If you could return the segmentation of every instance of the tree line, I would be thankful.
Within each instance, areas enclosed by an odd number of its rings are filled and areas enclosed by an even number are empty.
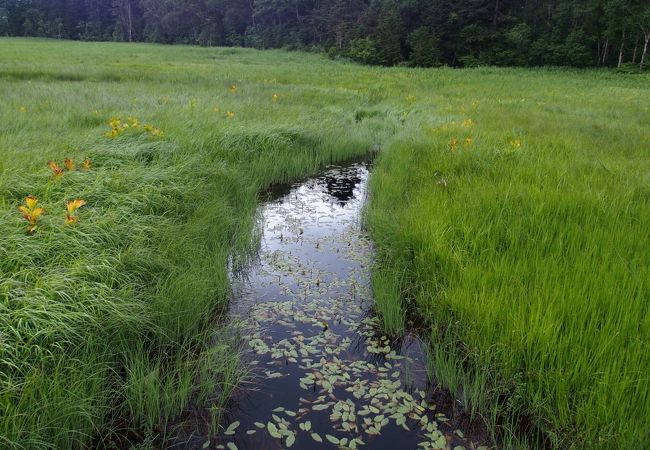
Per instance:
[[[650,37],[650,0],[0,0],[0,35],[49,37],[67,39],[135,41],[194,44],[209,46],[238,46],[323,51],[334,57],[344,57],[368,64],[425,66],[448,65],[454,66],[499,65],[529,66],[554,65],[619,67],[633,64],[643,68],[646,62]]]

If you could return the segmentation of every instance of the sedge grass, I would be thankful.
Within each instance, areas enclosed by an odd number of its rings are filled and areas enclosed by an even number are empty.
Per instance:
[[[2,39],[0,77],[2,132],[0,178],[0,305],[1,355],[0,432],[3,448],[76,448],[104,446],[135,436],[163,445],[167,426],[197,400],[213,411],[215,421],[242,374],[236,349],[224,333],[213,338],[228,297],[228,257],[248,250],[259,190],[310,173],[325,164],[367,152],[374,142],[373,131],[352,128],[345,134],[340,129],[353,122],[352,114],[324,115],[316,101],[324,92],[305,83],[285,84],[264,81],[281,75],[248,70],[256,55],[246,51],[224,65],[224,50],[138,46],[90,46],[34,40]],[[128,130],[111,140],[105,136],[110,118],[131,116],[165,130],[163,138],[153,138],[145,132]],[[34,195],[45,210],[36,232],[29,236],[17,208],[26,195]],[[49,159],[91,159],[91,170],[70,172],[55,180],[45,164]],[[75,198],[86,200],[75,225],[64,225],[65,201]],[[359,98],[334,92],[333,110]],[[297,74],[301,66],[295,56],[276,52],[269,60],[281,55]],[[240,85],[236,96],[227,89],[232,82]],[[105,50],[116,56],[107,61]]]
[[[582,449],[643,448],[650,444],[650,390],[649,385],[650,299],[650,212],[648,184],[650,145],[647,78],[614,78],[606,73],[496,70],[484,69],[456,74],[457,86],[435,94],[440,103],[429,116],[420,113],[407,130],[395,137],[380,156],[371,183],[372,194],[368,220],[379,249],[379,265],[406,274],[411,292],[416,292],[418,309],[431,328],[433,374],[461,400],[469,413],[484,415],[496,436],[511,448],[544,446]],[[529,434],[522,439],[516,437],[522,430]]]
[[[403,322],[404,307],[415,308],[431,331],[433,374],[455,393],[469,412],[487,418],[497,436],[512,448],[537,445],[535,438],[518,438],[523,417],[555,448],[644,447],[650,430],[648,275],[648,76],[589,71],[476,68],[472,70],[369,68],[300,53],[137,44],[62,42],[32,39],[0,39],[0,275],[0,446],[8,448],[79,448],[109,444],[125,428],[144,442],[161,442],[155,435],[186,408],[190,398],[204,400],[218,418],[229,393],[240,377],[236,352],[226,337],[212,339],[227,300],[229,258],[249,252],[259,192],[266,187],[313,172],[322,165],[359,155],[378,145],[382,149],[372,179],[367,221],[379,248],[375,281],[379,312],[396,331]],[[104,137],[110,118],[131,116],[164,130],[162,139],[130,131],[112,140]],[[31,193],[46,210],[35,234],[29,237],[16,207]],[[93,160],[92,170],[69,173],[54,182],[45,162],[67,157]],[[86,200],[75,226],[64,226],[65,201],[77,198]]]

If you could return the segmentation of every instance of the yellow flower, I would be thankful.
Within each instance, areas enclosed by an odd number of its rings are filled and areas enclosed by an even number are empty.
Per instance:
[[[235,114],[234,112],[230,111],[228,111],[226,115],[227,117],[227,119],[231,119],[234,118]]]
[[[47,164],[48,166],[51,170],[52,171],[55,178],[58,178],[62,176],[64,172],[62,168],[60,167],[56,161],[52,160],[49,160]]]
[[[232,84],[230,88],[230,92],[234,94],[237,93],[237,89],[238,89],[236,85],[237,84]]]
[[[456,138],[452,138],[451,142],[450,143],[450,149],[453,153],[456,150],[458,142]]]
[[[68,171],[74,171],[75,169],[75,164],[73,160],[69,158],[65,158],[64,163],[65,166]]]
[[[109,121],[109,125],[112,130],[103,134],[107,137],[113,139],[119,135],[119,134],[130,126],[126,123],[123,123],[119,118],[113,118]]]
[[[31,234],[36,230],[38,221],[42,215],[44,211],[44,209],[40,207],[37,207],[38,201],[34,196],[30,195],[24,199],[25,205],[20,206],[18,208],[23,215],[23,217],[29,224],[27,232]]]
[[[470,118],[466,119],[464,119],[462,125],[465,127],[472,127],[474,124],[473,120]]]
[[[280,98],[279,97],[275,92],[272,96],[272,101],[274,102],[278,102],[276,101]]]
[[[510,140],[510,145],[515,149],[520,148],[521,146],[521,139],[517,138],[511,141]]]
[[[467,146],[471,146],[473,142],[473,139],[470,137],[466,137],[464,142],[465,142],[466,147]]]
[[[414,103],[416,101],[416,97],[415,96],[411,94],[412,95],[408,95],[406,98],[407,103]]]
[[[26,113],[27,111],[26,107],[25,106],[21,106],[19,109],[19,112],[22,113]]]
[[[78,221],[78,217],[73,214],[82,206],[86,205],[86,201],[81,199],[76,199],[71,201],[68,201],[66,207],[67,211],[66,216],[66,224],[69,225],[76,223]]]
[[[149,124],[145,124],[143,127],[150,135],[155,137],[163,135],[163,131],[160,129]]]
[[[74,214],[75,211],[88,203],[84,200],[80,199],[74,199],[76,200],[68,201],[66,206],[69,214]]]
[[[38,202],[38,201],[34,196],[30,195],[25,198],[25,203],[29,209],[34,209]]]
[[[214,106],[216,107],[213,107],[212,111],[216,113],[219,113],[220,112],[220,108],[218,106]]]
[[[134,128],[140,128],[141,125],[140,124],[137,118],[131,117],[131,116],[127,118],[129,122],[131,127]]]
[[[91,160],[87,158],[82,162],[82,169],[85,170],[89,170],[91,166]]]

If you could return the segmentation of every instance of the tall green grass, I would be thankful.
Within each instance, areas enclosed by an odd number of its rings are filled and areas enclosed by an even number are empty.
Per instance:
[[[397,290],[408,292],[432,330],[432,373],[462,401],[469,412],[483,415],[506,445],[518,446],[516,434],[525,430],[527,445],[582,449],[647,448],[650,443],[650,181],[649,86],[646,78],[616,80],[606,74],[491,70],[458,73],[456,89],[437,93],[441,102],[429,116],[419,114],[407,131],[399,134],[380,156],[372,181],[368,220],[379,249],[379,266],[405,276]]]
[[[287,74],[304,70],[299,56],[276,52],[266,56],[258,52],[141,45],[89,44],[3,38],[0,48],[0,259],[0,448],[75,448],[108,446],[126,440],[164,443],[172,424],[197,404],[209,407],[216,419],[242,374],[234,341],[221,331],[221,315],[228,301],[228,260],[249,251],[258,193],[267,186],[313,172],[322,165],[368,152],[379,131],[355,126],[352,109],[364,100],[357,92],[328,90]],[[153,138],[140,131],[129,131],[112,140],[105,137],[109,118],[133,116],[164,130],[164,138]],[[46,211],[36,233],[29,236],[17,207],[27,195],[35,195]],[[92,159],[91,170],[68,173],[55,181],[46,165],[48,159]],[[65,201],[76,198],[87,200],[77,225],[64,225]],[[279,58],[286,65],[281,70],[271,63]],[[326,95],[329,111],[322,111],[322,96]],[[239,89],[235,95],[228,90],[235,82]],[[234,111],[235,117],[227,120],[226,111]]]
[[[368,68],[299,53],[17,39],[0,39],[0,448],[98,448],[125,439],[160,444],[169,424],[197,402],[209,408],[216,419],[241,375],[234,344],[219,329],[229,293],[227,268],[250,249],[258,193],[266,187],[313,172],[323,165],[361,154],[378,145],[382,150],[373,179],[368,221],[378,246],[379,266],[374,278],[380,316],[397,334],[405,311],[418,311],[432,331],[432,370],[473,412],[492,419],[500,436],[522,423],[534,425],[558,447],[589,448],[644,445],[648,428],[648,187],[648,75],[516,69],[434,70]],[[109,118],[130,116],[163,129],[165,134],[159,140],[131,131],[113,140],[103,137]],[[37,195],[46,212],[38,231],[29,237],[17,208],[27,194]],[[53,181],[45,162],[66,157],[93,159],[93,167]],[[64,226],[65,200],[87,199],[76,226]],[[459,140],[455,153],[448,150],[453,136]],[[461,142],[471,134],[473,145],[465,149]],[[518,137],[523,143],[517,150],[509,144]],[[475,125],[462,127],[468,117]]]

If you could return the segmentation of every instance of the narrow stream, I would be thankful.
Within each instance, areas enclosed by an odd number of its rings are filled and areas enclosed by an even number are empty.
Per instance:
[[[260,207],[261,244],[257,258],[244,274],[233,279],[234,293],[230,316],[243,322],[246,348],[254,376],[253,383],[239,392],[224,423],[227,429],[210,442],[194,440],[187,448],[218,448],[260,450],[289,448],[300,449],[340,448],[397,449],[474,449],[480,447],[465,437],[452,415],[435,404],[436,390],[428,381],[424,364],[425,353],[420,340],[409,334],[398,340],[391,340],[380,334],[377,320],[372,311],[373,302],[370,286],[370,267],[373,255],[372,245],[360,225],[369,172],[367,164],[355,164],[344,167],[329,167],[316,177],[286,188]]]

